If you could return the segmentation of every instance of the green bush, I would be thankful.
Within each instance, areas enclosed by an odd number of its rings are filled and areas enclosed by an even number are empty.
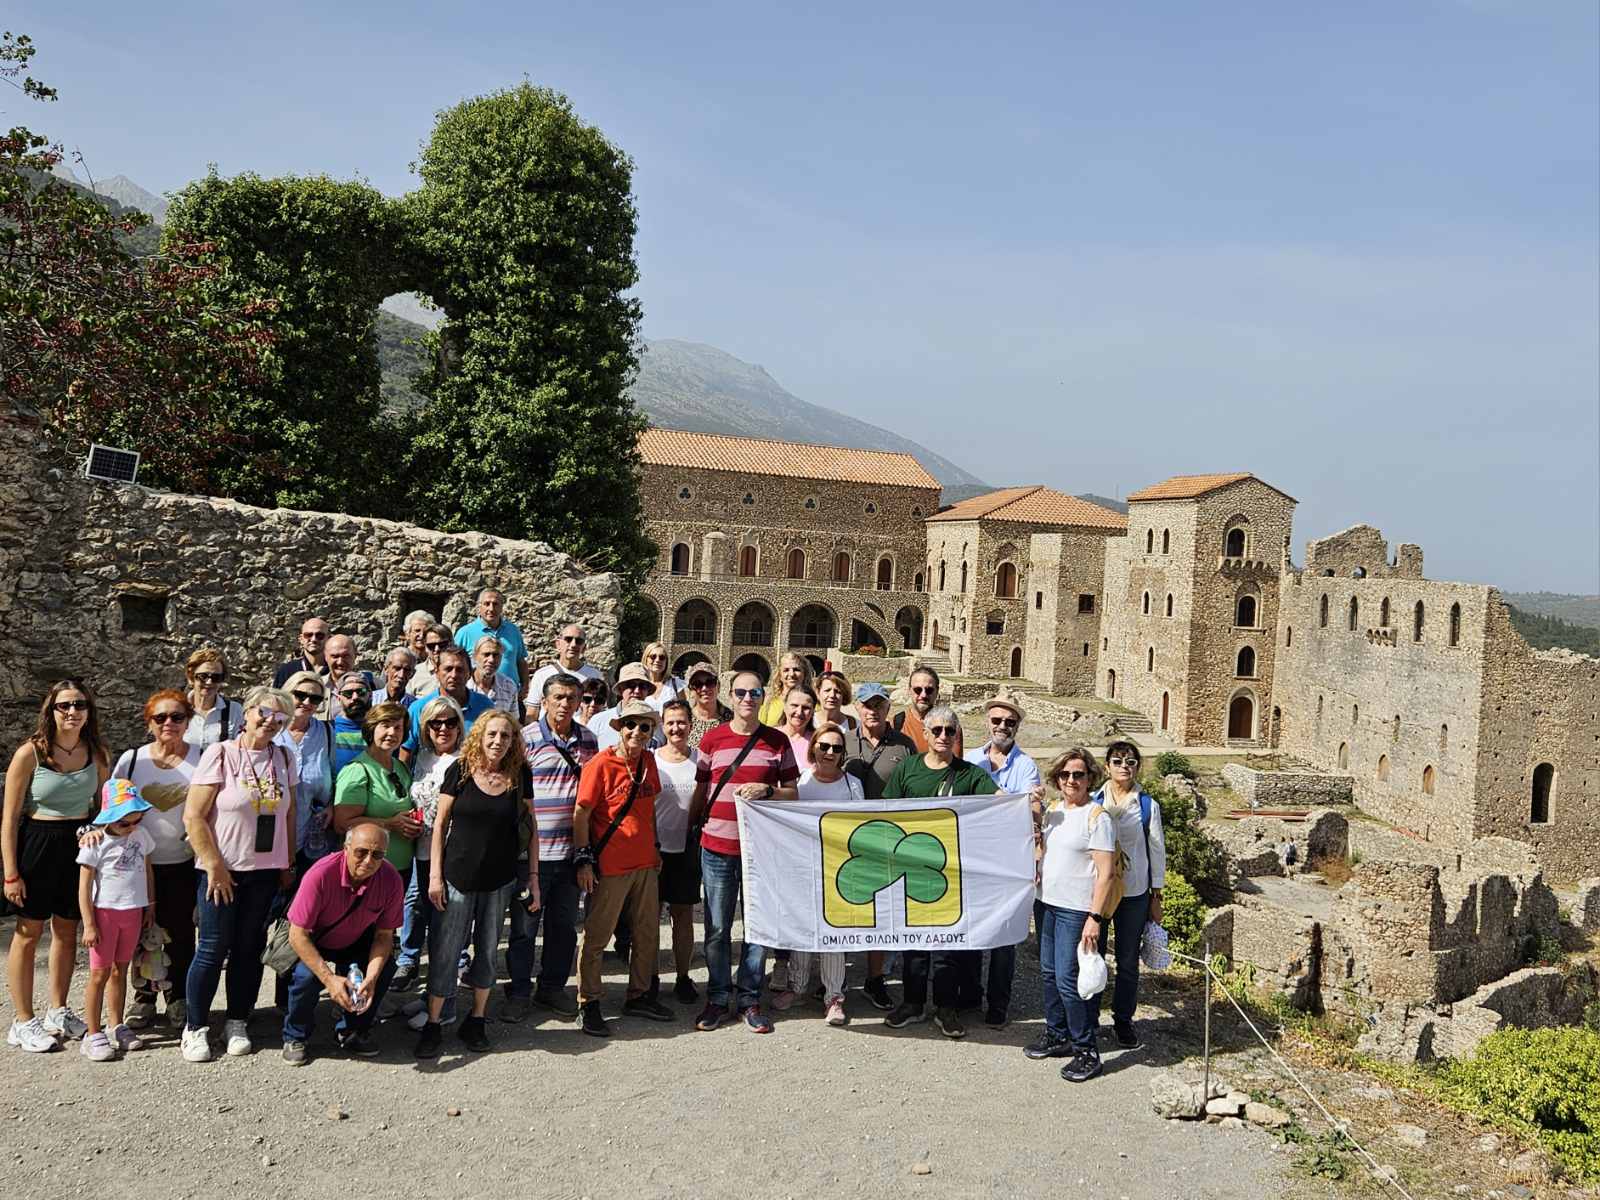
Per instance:
[[[1195,779],[1197,774],[1190,760],[1184,755],[1175,751],[1166,751],[1156,756],[1151,765],[1155,778],[1162,779],[1169,775],[1177,774],[1191,780]]]
[[[1560,1162],[1570,1176],[1584,1183],[1600,1182],[1600,1033],[1580,1026],[1532,1030],[1506,1029],[1485,1038],[1473,1059],[1446,1064],[1440,1079],[1447,1094],[1484,1115],[1504,1122],[1536,1138]]]
[[[1225,857],[1222,848],[1199,827],[1192,802],[1175,794],[1158,782],[1147,788],[1160,807],[1169,873],[1177,872],[1202,896],[1222,899],[1227,890]]]
[[[1163,916],[1162,923],[1169,935],[1171,948],[1175,951],[1193,955],[1198,951],[1201,931],[1207,914],[1207,906],[1182,874],[1169,870],[1167,874],[1162,899]]]

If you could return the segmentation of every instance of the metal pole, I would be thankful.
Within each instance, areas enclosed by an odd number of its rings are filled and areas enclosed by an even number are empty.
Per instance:
[[[1202,1108],[1209,1100],[1210,1057],[1211,1041],[1210,1033],[1211,983],[1211,964],[1212,960],[1210,943],[1208,939],[1203,947],[1204,961],[1205,993],[1203,1023],[1204,1065],[1204,1079],[1202,1097]]]

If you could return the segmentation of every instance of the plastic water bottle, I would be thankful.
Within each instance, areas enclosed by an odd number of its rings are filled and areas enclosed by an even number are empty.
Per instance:
[[[346,976],[354,1011],[358,1013],[364,1011],[367,1005],[367,997],[359,991],[364,979],[364,975],[358,964],[352,962]]]

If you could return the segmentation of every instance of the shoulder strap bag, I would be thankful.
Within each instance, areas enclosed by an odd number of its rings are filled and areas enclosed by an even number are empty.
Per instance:
[[[261,963],[276,973],[285,974],[291,971],[301,959],[289,940],[291,924],[285,912],[276,919],[269,930],[267,942],[261,954]],[[321,938],[344,921],[360,904],[362,897],[357,895],[350,906],[335,920],[312,932],[312,942],[317,945]]]
[[[600,837],[591,844],[594,861],[594,871],[598,877],[601,873],[599,863],[603,851],[635,803],[645,772],[645,763],[642,754],[638,770],[633,776],[627,798]]]
[[[723,770],[708,797],[699,823],[691,826],[686,835],[686,848],[698,844],[701,831],[718,796],[760,740],[760,728],[749,736],[733,761]]]

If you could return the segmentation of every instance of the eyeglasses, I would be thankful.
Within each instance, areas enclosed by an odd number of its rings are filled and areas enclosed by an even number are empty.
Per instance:
[[[933,737],[955,737],[960,731],[959,726],[944,726],[928,726],[928,733]]]
[[[1107,760],[1108,764],[1112,766],[1118,766],[1137,767],[1141,761],[1137,758],[1125,757],[1114,757]]]
[[[912,686],[910,689],[913,694],[920,695],[933,695],[938,693],[938,686],[926,686],[922,687]]]
[[[653,726],[653,722],[648,720],[635,718],[628,718],[619,722],[619,730],[626,732],[632,732],[641,729],[650,730]]]
[[[383,857],[385,851],[380,848],[366,848],[350,847],[348,853],[358,861],[365,861],[370,859]]]
[[[561,635],[560,640],[566,643],[574,645],[581,645],[586,644],[586,637],[580,635],[576,636],[568,635]]]
[[[813,743],[812,754],[842,755],[844,752],[844,747],[842,743]]]
[[[735,698],[740,699],[751,699],[758,700],[763,699],[766,693],[764,687],[744,688],[736,688],[732,689]]]
[[[264,724],[278,724],[289,720],[287,715],[275,709],[262,706],[256,709],[258,719]]]
[[[163,724],[181,724],[186,722],[189,718],[181,711],[161,712],[153,713],[150,719],[152,723]]]
[[[324,640],[330,635],[324,631],[303,631],[300,635],[302,639],[309,640]]]
[[[998,718],[990,717],[989,724],[994,727],[1015,729],[1018,725],[1018,721],[1014,718]]]
[[[90,703],[85,699],[53,702],[52,707],[58,713],[64,714],[74,711],[87,711]]]
[[[1064,779],[1070,781],[1078,781],[1088,779],[1088,772],[1084,770],[1063,770],[1055,777],[1059,780]]]
[[[324,700],[323,692],[311,693],[299,691],[293,691],[291,696],[298,705],[317,706]]]
[[[202,684],[211,684],[224,682],[227,678],[226,672],[212,673],[214,672],[196,672],[195,677],[196,681]]]
[[[457,718],[453,717],[431,719],[426,722],[427,728],[435,732],[441,732],[458,726],[460,722]]]

